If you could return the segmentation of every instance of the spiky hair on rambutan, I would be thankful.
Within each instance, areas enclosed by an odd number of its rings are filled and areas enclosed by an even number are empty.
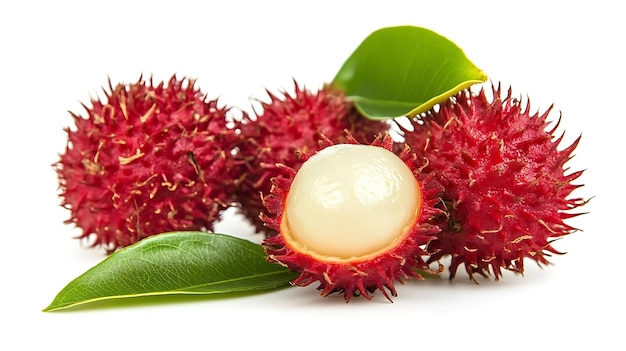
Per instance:
[[[268,236],[275,235],[274,231],[265,227],[258,215],[264,210],[261,196],[270,192],[271,184],[270,179],[281,173],[275,164],[280,163],[296,169],[303,163],[297,153],[307,153],[317,148],[321,134],[334,142],[343,143],[347,140],[344,131],[349,130],[355,139],[362,143],[370,143],[375,139],[376,135],[389,129],[389,123],[367,119],[358,112],[351,100],[347,98],[342,90],[328,83],[318,90],[308,89],[300,85],[294,80],[294,92],[290,94],[285,90],[275,94],[267,90],[269,102],[260,101],[260,109],[254,111],[254,117],[246,114],[237,123],[236,128],[240,130],[244,140],[239,149],[239,156],[245,161],[247,168],[242,182],[237,191],[237,199],[241,206],[241,212],[254,226],[258,232]]]
[[[559,149],[564,136],[554,136],[562,117],[551,128],[547,119],[553,106],[542,113],[531,113],[530,102],[513,97],[511,88],[503,95],[500,86],[492,86],[492,99],[488,97],[484,88],[477,93],[465,90],[419,118],[413,119],[411,128],[402,127],[405,143],[428,164],[423,170],[422,177],[428,178],[423,185],[429,189],[438,189],[441,200],[439,207],[445,213],[434,222],[442,229],[426,248],[431,254],[430,261],[439,261],[446,257],[452,258],[449,267],[450,279],[454,278],[459,266],[464,267],[470,278],[476,282],[474,275],[492,276],[497,280],[501,277],[503,269],[517,273],[524,274],[524,259],[535,260],[540,266],[549,264],[548,257],[561,253],[553,247],[554,241],[578,230],[564,222],[569,218],[579,215],[575,210],[587,202],[583,198],[570,196],[572,192],[581,186],[573,183],[584,171],[570,171],[566,165],[580,141],[580,136],[569,146]]]
[[[209,99],[195,85],[195,79],[178,78],[174,75],[166,82],[154,82],[140,77],[138,81],[130,84],[120,83],[113,86],[110,80],[108,90],[104,88],[104,99],[92,98],[91,107],[84,105],[85,115],[71,113],[75,126],[65,128],[68,138],[66,148],[54,166],[58,176],[62,206],[70,210],[71,216],[66,222],[83,229],[79,238],[91,240],[91,246],[100,246],[110,252],[160,232],[186,230],[211,230],[215,221],[219,219],[222,211],[232,204],[235,184],[241,172],[232,156],[234,149],[241,139],[234,131],[228,128],[227,108],[218,106],[218,101]]]
[[[403,282],[409,278],[424,279],[419,271],[436,274],[442,270],[440,264],[434,270],[425,261],[426,252],[424,248],[440,228],[428,222],[440,212],[434,206],[438,200],[436,191],[422,188],[417,179],[418,168],[414,154],[406,147],[398,156],[392,152],[393,142],[388,133],[378,135],[371,144],[361,144],[349,134],[345,144],[337,144],[323,137],[319,149],[303,155],[303,163],[299,170],[278,164],[280,175],[273,178],[271,192],[262,196],[266,209],[260,217],[268,227],[279,233],[265,239],[262,244],[270,261],[280,264],[300,273],[291,285],[304,286],[316,283],[322,297],[341,292],[347,303],[354,295],[372,299],[372,293],[379,289],[387,299],[397,296],[394,281]]]

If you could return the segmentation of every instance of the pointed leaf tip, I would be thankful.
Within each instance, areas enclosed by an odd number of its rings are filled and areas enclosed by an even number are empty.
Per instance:
[[[436,104],[444,101],[458,92],[473,85],[487,80],[487,75],[470,61],[461,48],[446,38],[428,29],[414,26],[399,26],[384,28],[374,31],[362,42],[345,62],[333,80],[334,84],[345,91],[347,96],[351,98],[361,113],[370,119],[382,119],[403,116],[415,116],[430,109]]]
[[[112,254],[65,286],[43,311],[53,311],[101,300],[131,297],[176,294],[213,294],[271,289],[286,285],[298,275],[281,266],[267,261],[266,256],[261,246],[246,240],[227,235],[201,232],[173,232],[152,236]]]

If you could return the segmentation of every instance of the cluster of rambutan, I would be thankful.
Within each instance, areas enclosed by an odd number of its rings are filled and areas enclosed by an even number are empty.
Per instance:
[[[585,200],[569,196],[579,186],[572,183],[582,172],[567,173],[566,165],[579,141],[559,151],[560,138],[554,136],[556,126],[548,130],[548,112],[531,114],[529,106],[494,87],[490,99],[483,89],[478,93],[465,90],[425,114],[411,120],[411,126],[400,127],[403,141],[395,143],[389,133],[390,123],[365,119],[341,90],[329,84],[314,92],[295,85],[294,93],[269,94],[270,98],[253,117],[244,113],[240,120],[229,117],[229,109],[205,97],[190,79],[173,78],[157,84],[142,78],[134,84],[109,86],[104,100],[93,100],[84,117],[72,114],[76,129],[67,128],[68,140],[66,150],[55,164],[64,205],[72,212],[69,222],[82,229],[81,238],[94,238],[92,245],[104,247],[110,252],[160,232],[184,230],[211,230],[224,209],[235,205],[263,236],[268,259],[301,273],[292,284],[304,286],[317,282],[323,296],[340,291],[348,302],[352,296],[369,296],[378,289],[388,298],[397,294],[393,282],[411,278],[423,279],[419,272],[441,273],[441,259],[451,257],[450,279],[462,265],[472,280],[475,274],[501,276],[503,269],[522,274],[526,257],[545,265],[548,255],[559,252],[552,247],[552,241],[577,230],[564,222]]]

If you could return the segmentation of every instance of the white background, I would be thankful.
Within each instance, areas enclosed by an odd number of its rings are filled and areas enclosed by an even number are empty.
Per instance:
[[[63,349],[67,350],[150,349],[319,349],[463,349],[602,350],[624,349],[624,302],[622,253],[625,248],[623,172],[618,171],[624,159],[624,22],[615,2],[599,0],[587,2],[512,1],[260,1],[256,2],[110,1],[4,1],[0,6],[0,119],[1,190],[0,317],[0,350]],[[584,209],[590,213],[568,222],[584,230],[568,236],[554,246],[568,254],[552,258],[554,265],[541,269],[529,261],[525,277],[507,274],[498,282],[483,280],[476,286],[463,275],[451,282],[444,279],[398,285],[399,296],[390,304],[378,292],[373,300],[355,299],[346,305],[340,296],[321,298],[314,288],[290,288],[262,294],[233,297],[160,297],[92,306],[59,313],[40,312],[64,285],[104,258],[102,251],[85,248],[75,237],[79,231],[62,223],[70,214],[59,206],[56,175],[51,166],[66,143],[62,128],[72,123],[67,110],[82,113],[80,102],[88,103],[108,81],[135,81],[143,73],[165,80],[175,73],[198,78],[198,86],[211,97],[219,97],[222,103],[249,110],[250,98],[265,98],[264,90],[291,89],[293,78],[313,89],[330,79],[361,40],[378,28],[405,24],[427,27],[455,41],[490,78],[531,99],[533,107],[543,110],[554,102],[556,113],[562,112],[566,144],[582,133],[582,141],[570,165],[572,170],[587,169],[580,181],[587,185],[576,194],[594,199]],[[216,230],[260,241],[240,219],[230,215]]]

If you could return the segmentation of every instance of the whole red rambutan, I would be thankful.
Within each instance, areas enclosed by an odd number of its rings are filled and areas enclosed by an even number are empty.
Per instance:
[[[524,108],[521,101],[511,96],[511,88],[504,97],[499,87],[492,87],[493,95],[492,101],[487,97],[483,88],[478,94],[463,90],[447,102],[418,119],[413,120],[413,130],[404,129],[405,142],[426,162],[422,175],[430,177],[424,186],[430,189],[439,189],[441,201],[439,207],[446,213],[435,220],[442,230],[426,249],[432,254],[429,263],[450,256],[450,279],[455,277],[458,266],[463,265],[473,281],[475,272],[484,276],[492,273],[498,281],[503,269],[519,273],[524,273],[524,259],[529,258],[540,264],[549,264],[547,257],[559,253],[552,245],[554,240],[577,230],[563,221],[578,214],[570,211],[587,202],[581,198],[570,198],[571,192],[582,185],[571,184],[583,171],[569,173],[565,164],[571,157],[581,137],[562,150],[558,148],[563,136],[554,136],[558,123],[550,129],[547,118],[552,107],[543,113],[530,113],[530,102]]]
[[[274,235],[275,232],[266,228],[258,217],[264,209],[260,194],[268,194],[272,185],[270,179],[280,173],[276,166],[277,162],[297,170],[302,161],[297,152],[307,153],[317,148],[320,134],[324,135],[333,142],[342,143],[346,141],[345,130],[351,132],[354,138],[362,143],[370,143],[378,133],[388,130],[389,124],[384,122],[369,120],[363,117],[341,90],[328,85],[315,92],[301,87],[294,81],[295,91],[292,95],[284,91],[280,97],[268,91],[270,102],[261,102],[261,113],[255,113],[255,119],[246,115],[236,124],[244,139],[239,148],[239,156],[245,160],[247,167],[246,174],[237,191],[237,198],[244,216],[255,226],[257,231],[268,236]]]
[[[276,230],[278,234],[264,240],[263,245],[270,261],[281,264],[301,274],[291,284],[305,287],[318,281],[322,297],[338,291],[348,301],[354,296],[363,296],[370,299],[370,293],[379,290],[390,300],[389,294],[397,296],[393,281],[411,278],[423,279],[417,270],[435,273],[424,260],[424,247],[439,228],[426,222],[439,212],[433,207],[438,200],[434,191],[422,189],[416,177],[415,157],[407,148],[398,156],[391,151],[393,144],[391,137],[381,135],[370,144],[364,145],[349,137],[346,144],[334,144],[325,138],[325,145],[311,156],[303,155],[304,162],[298,171],[283,165],[277,167],[284,173],[272,179],[271,193],[262,197],[268,213],[262,213],[261,218],[269,228]]]
[[[221,211],[232,204],[235,182],[241,173],[231,155],[240,138],[234,131],[227,128],[227,109],[218,106],[217,100],[209,100],[195,86],[195,80],[173,76],[168,82],[155,83],[140,78],[136,83],[112,85],[109,80],[109,92],[104,88],[105,100],[92,99],[92,107],[85,106],[85,117],[71,113],[76,128],[66,128],[68,139],[65,151],[54,165],[58,176],[62,205],[72,212],[66,223],[73,223],[82,230],[81,238],[94,237],[93,246],[102,246],[110,252],[157,233],[179,230],[211,230]]]

